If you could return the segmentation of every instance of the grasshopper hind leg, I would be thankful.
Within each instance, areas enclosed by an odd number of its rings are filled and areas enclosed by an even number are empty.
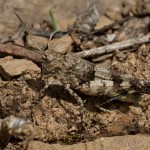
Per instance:
[[[65,85],[65,89],[71,94],[69,95],[72,95],[80,106],[81,108],[82,109],[83,109],[84,103],[87,101],[83,100],[82,99],[82,98],[77,95],[70,87],[69,85]]]
[[[133,104],[139,105],[139,101],[141,100],[141,93],[137,92],[138,91],[134,91],[130,90],[132,91],[125,92],[117,95],[107,100],[105,100],[107,101],[103,103],[100,105],[104,105],[109,103],[115,100],[123,102],[125,102]]]

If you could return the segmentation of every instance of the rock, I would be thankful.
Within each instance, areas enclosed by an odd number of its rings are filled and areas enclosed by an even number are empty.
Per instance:
[[[135,66],[135,65],[137,61],[136,57],[134,53],[131,53],[128,57],[128,61],[129,65],[134,66]]]
[[[144,135],[140,134],[142,135],[138,134],[140,135],[132,135],[120,136],[105,138],[101,138],[101,142],[103,146],[103,149],[101,150],[116,150],[114,149],[123,150],[132,150],[134,149],[139,150],[143,150],[148,149],[148,148],[150,145],[150,139],[148,135]],[[97,148],[96,148],[94,149],[99,149]]]
[[[122,15],[121,17],[120,13],[112,11],[110,11],[106,13],[106,16],[115,21],[118,21],[122,19]]]
[[[53,145],[43,143],[38,141],[33,141],[29,143],[28,150],[42,150],[40,149],[47,150],[83,150],[119,150],[135,150],[133,149],[140,150],[144,150],[149,149],[150,145],[150,136],[148,135],[144,135],[141,134],[137,135],[129,135],[123,136],[109,137],[101,138],[91,142],[75,144],[73,145],[69,145],[51,144]]]
[[[139,18],[133,17],[131,18],[125,22],[123,24],[118,31],[118,34],[116,33],[117,34],[116,41],[120,41],[125,40],[132,38],[138,37],[146,35],[149,31],[150,18],[149,17]]]
[[[7,60],[13,60],[13,57],[11,56],[7,56],[5,57],[0,59],[0,62],[5,62]]]
[[[0,61],[0,73],[6,80],[10,80],[11,78],[22,74],[26,72],[26,71],[30,71],[39,72],[41,71],[39,67],[31,61],[30,60],[22,59],[12,59],[8,60],[7,58],[4,62],[4,58],[3,61]]]
[[[60,38],[57,38],[50,41],[49,40],[48,47],[49,51],[53,51],[58,53],[63,54],[67,53],[70,48],[71,50],[71,46],[73,42],[72,39],[69,35],[65,35]]]
[[[127,57],[127,55],[121,51],[117,50],[116,50],[115,54],[115,58],[116,58],[121,62],[125,61],[125,60]]]
[[[67,19],[62,19],[58,20],[58,23],[62,31],[66,31],[66,30],[68,27],[69,26],[73,24],[76,18],[75,15],[74,17]]]
[[[29,48],[37,49],[40,48],[42,50],[46,50],[46,49],[48,46],[48,39],[44,37],[31,35],[28,35],[26,39],[26,46]]]
[[[100,16],[100,18],[95,28],[95,29],[99,29],[105,26],[113,23],[114,22],[107,17],[105,16]]]
[[[108,42],[113,42],[116,36],[116,34],[108,34],[106,35],[107,37]]]

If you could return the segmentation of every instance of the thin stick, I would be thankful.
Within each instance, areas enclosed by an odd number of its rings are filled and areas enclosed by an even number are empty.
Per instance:
[[[0,55],[5,54],[18,57],[21,58],[23,58],[28,59],[34,61],[32,62],[41,63],[42,61],[42,55],[39,53],[35,51],[30,50],[20,46],[14,45],[13,45],[10,43],[6,44],[0,44]]]
[[[106,54],[99,56],[98,58],[94,58],[93,57],[92,62],[101,62],[105,60],[110,58],[110,57],[114,56],[114,53],[108,53],[110,54]],[[123,53],[131,52],[137,50],[137,47],[134,47],[134,48],[127,50],[122,50]]]
[[[141,37],[134,38],[127,40],[119,42],[118,42],[108,45],[105,46],[92,49],[83,51],[81,52],[76,53],[75,55],[78,57],[85,58],[89,57],[93,57],[97,55],[107,54],[115,51],[116,50],[121,50],[131,47],[145,43],[146,43],[150,42],[150,33],[146,35]]]
[[[105,60],[113,56],[115,54],[111,53],[110,54],[106,54],[97,58],[93,58],[92,61],[93,62],[100,62]]]

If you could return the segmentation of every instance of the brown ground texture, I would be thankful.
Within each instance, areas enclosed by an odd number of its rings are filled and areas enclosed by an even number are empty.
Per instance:
[[[117,101],[113,101],[103,106],[110,111],[111,112],[103,112],[95,108],[95,104],[103,101],[103,96],[99,97],[81,95],[81,97],[85,98],[87,101],[84,107],[83,119],[81,122],[81,117],[79,111],[79,107],[73,97],[61,87],[49,87],[44,97],[40,100],[38,104],[33,104],[43,86],[43,82],[39,80],[26,80],[27,76],[17,76],[8,81],[2,77],[0,80],[0,118],[2,119],[12,115],[16,117],[26,118],[33,122],[36,133],[34,140],[30,142],[28,148],[29,150],[34,149],[36,150],[41,149],[45,150],[51,149],[50,144],[62,144],[63,146],[60,145],[54,149],[86,149],[85,147],[93,149],[94,144],[89,144],[82,146],[62,147],[65,145],[79,144],[101,139],[101,143],[106,143],[103,145],[112,145],[106,142],[108,137],[113,137],[108,140],[114,141],[114,146],[110,147],[99,145],[95,149],[124,149],[127,145],[119,145],[116,141],[120,139],[119,137],[114,140],[115,136],[119,136],[124,137],[125,136],[128,141],[134,141],[135,147],[129,146],[128,147],[135,149],[136,145],[140,149],[145,148],[145,149],[149,148],[144,145],[137,145],[135,143],[143,138],[145,137],[136,137],[136,134],[149,134],[150,130],[150,95],[146,94],[143,94],[138,106],[133,104]],[[3,13],[3,17],[0,13],[2,23],[0,26],[0,38],[2,39],[15,31],[18,26],[18,21],[11,20],[7,21],[10,16],[11,9],[16,7],[22,10],[22,16],[28,16],[27,21],[35,25],[35,28],[39,22],[44,20],[48,20],[48,15],[47,13],[49,9],[47,2],[54,9],[61,28],[65,29],[68,24],[72,23],[77,14],[86,8],[86,3],[83,1],[74,0],[58,1],[39,1],[37,0],[33,2],[26,1],[6,2],[1,0],[0,5],[4,7],[0,9]],[[150,81],[150,44],[143,44],[136,51],[128,52],[124,54],[118,52],[112,57],[102,62],[96,64],[106,67],[106,68],[111,65],[122,73],[130,76],[131,75],[140,80]],[[150,15],[142,18],[137,18],[123,24],[121,28],[116,31],[116,41],[120,41],[149,33],[150,19]],[[107,0],[95,0],[94,3],[102,16],[97,25],[96,29],[120,19],[118,14],[110,15],[111,12],[120,11],[121,1],[117,0],[105,1]],[[105,41],[97,42],[101,39],[94,39],[92,44],[88,41],[80,45],[80,49],[88,49],[99,46],[106,45]],[[6,150],[22,149],[19,143],[21,143],[21,140],[12,136]],[[131,135],[135,136],[134,138],[127,137],[124,135]],[[147,143],[149,138],[144,138]],[[0,62],[4,61],[1,56]],[[130,2],[135,4],[134,0]],[[107,12],[107,16],[103,14]],[[137,138],[137,141],[133,140]],[[105,140],[103,141],[103,136]]]

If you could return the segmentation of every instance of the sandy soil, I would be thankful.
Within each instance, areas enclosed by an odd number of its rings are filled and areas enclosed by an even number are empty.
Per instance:
[[[80,108],[72,96],[60,86],[50,86],[44,97],[38,103],[34,105],[40,91],[44,85],[42,81],[34,79],[28,81],[25,76],[21,76],[8,81],[1,78],[0,83],[0,119],[4,118],[8,116],[14,115],[18,117],[30,119],[33,123],[35,128],[36,134],[34,140],[50,144],[54,143],[69,144],[92,141],[102,137],[109,137],[125,135],[131,135],[139,133],[150,133],[150,95],[146,94],[143,94],[138,106],[136,103],[131,104],[126,102],[116,101],[111,102],[103,107],[111,111],[109,113],[100,111],[94,106],[104,101],[105,97],[97,97],[84,95],[80,93],[79,94],[82,98],[87,100],[87,101],[84,107],[83,120],[81,120],[81,115],[79,111]],[[48,18],[47,10],[49,9],[48,4],[55,10],[60,26],[64,29],[75,18],[79,11],[82,11],[86,6],[85,1],[72,1],[66,0],[64,6],[64,1],[53,1],[53,0],[47,4],[47,0],[44,1],[27,2],[23,1],[15,4],[15,8],[20,6],[23,15],[32,16],[31,19],[29,16],[29,23],[35,23]],[[136,51],[126,53],[122,60],[119,53],[110,59],[103,62],[102,65],[111,65],[117,70],[124,74],[131,75],[140,80],[150,81],[150,73],[149,44],[143,45]],[[141,35],[150,32],[146,30],[147,23],[150,19],[145,17],[143,20],[138,21],[136,19],[131,22],[133,23],[128,23],[123,26],[117,34],[117,41],[134,37],[141,34]],[[119,8],[120,4],[120,0],[113,0],[109,1],[101,0],[102,1],[94,0],[101,14],[103,14],[110,5],[114,5],[114,10]],[[3,38],[3,35],[8,35],[15,30],[16,25],[19,24],[12,21],[10,27],[5,19],[0,27],[0,38]],[[6,149],[21,149],[17,142],[21,139],[12,138]],[[80,48],[90,48],[106,44],[101,42],[89,46],[88,44],[84,43]],[[105,24],[115,21],[107,17],[107,19],[103,16]],[[1,30],[5,28],[9,26],[9,30],[5,33]],[[123,36],[123,31],[125,31],[127,36]],[[102,25],[98,23],[97,29]],[[132,30],[132,34],[127,34]],[[135,24],[138,22],[137,27]],[[14,7],[14,2],[12,2],[12,3]],[[3,12],[8,16],[6,12]],[[43,15],[47,13],[47,16]]]

